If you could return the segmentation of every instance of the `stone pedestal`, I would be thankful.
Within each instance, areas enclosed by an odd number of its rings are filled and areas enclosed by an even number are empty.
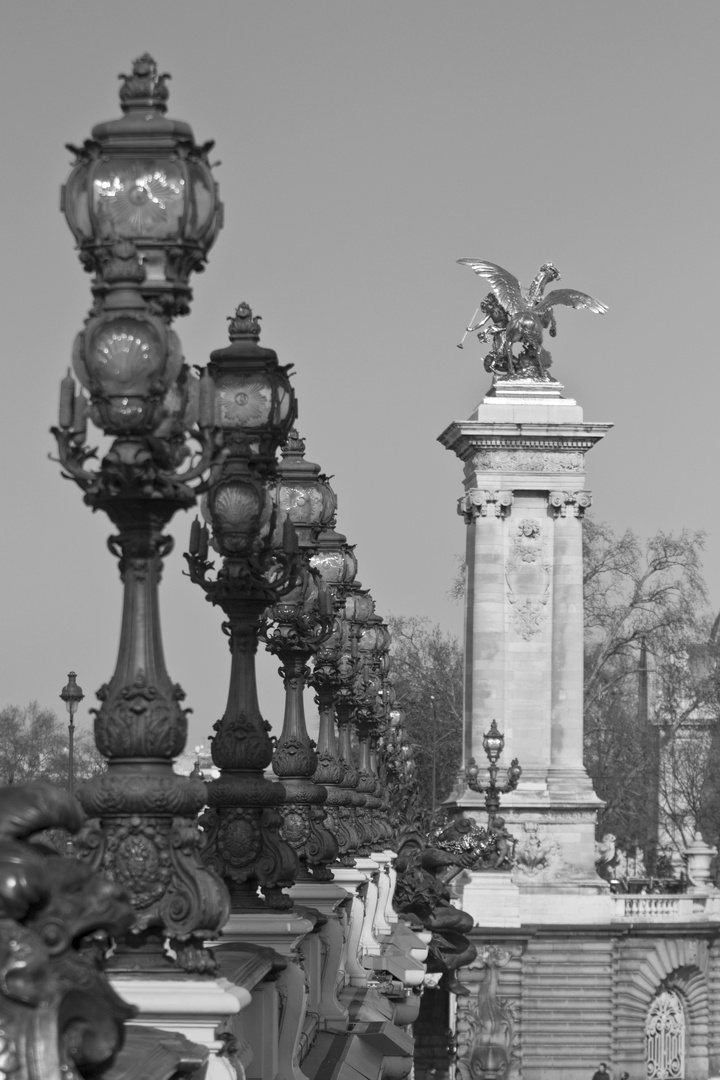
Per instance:
[[[517,885],[513,883],[510,872],[492,871],[476,872],[464,871],[452,882],[460,894],[462,910],[471,915],[476,925],[485,927],[519,928],[521,924],[520,905],[520,891]]]
[[[250,994],[237,987],[230,987],[226,980],[182,978],[174,974],[166,977],[146,978],[116,975],[110,978],[111,985],[123,999],[138,1008],[140,1014],[133,1020],[135,1024],[179,1033],[209,1049],[210,1053],[206,1076],[208,1080],[236,1080],[237,1072],[224,1054],[224,1042],[217,1037],[217,1029],[231,1016],[250,1004]]]
[[[598,885],[594,869],[594,824],[598,801],[583,765],[583,650],[582,517],[591,500],[585,488],[584,454],[604,436],[611,424],[583,422],[582,410],[574,400],[561,397],[561,384],[519,380],[497,383],[467,421],[454,423],[440,436],[440,442],[464,461],[465,493],[458,506],[467,523],[467,576],[465,633],[465,763],[474,756],[482,773],[486,761],[481,740],[494,718],[505,737],[505,765],[518,756],[524,772],[517,792],[503,797],[503,813],[512,832],[521,839],[523,825],[529,825],[528,850],[539,837],[541,867],[531,865],[527,883],[531,886],[537,875]],[[451,800],[459,809],[483,811],[484,799],[460,783]]]
[[[264,1080],[265,1076],[281,1077],[285,1080],[308,1080],[298,1061],[299,1049],[307,1014],[310,989],[300,957],[300,947],[305,937],[314,930],[315,919],[293,911],[284,914],[262,911],[231,914],[223,930],[223,938],[217,950],[223,966],[223,954],[228,953],[229,969],[234,965],[236,952],[255,947],[276,955],[278,961],[272,981],[262,982],[255,987],[250,1004],[243,1012],[242,1021],[237,1030],[239,1038],[248,1042],[252,1051],[252,1059],[246,1071],[248,1080]]]

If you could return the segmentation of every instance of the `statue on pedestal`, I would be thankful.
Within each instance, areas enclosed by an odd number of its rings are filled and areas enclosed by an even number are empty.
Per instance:
[[[514,849],[516,841],[506,828],[504,817],[493,813],[486,828],[479,826],[474,818],[461,815],[431,834],[430,842],[446,851],[454,854],[454,871],[449,877],[453,877],[463,869],[474,871],[509,869],[514,863]]]
[[[455,971],[468,965],[476,958],[476,950],[465,935],[473,929],[474,921],[471,915],[456,908],[451,903],[452,894],[447,882],[462,869],[456,854],[429,845],[425,839],[416,834],[406,838],[402,843],[395,864],[398,876],[395,894],[395,905],[399,914],[414,916],[423,927],[432,933],[427,962],[427,972],[441,972],[439,987],[456,994],[469,994],[470,990],[456,978]]]
[[[553,381],[547,372],[552,362],[551,354],[543,347],[543,332],[547,329],[551,337],[556,337],[557,329],[553,306],[559,304],[576,308],[585,308],[603,315],[607,310],[607,306],[587,294],[571,289],[553,289],[544,297],[544,290],[549,282],[560,279],[560,275],[553,263],[544,263],[527,291],[523,290],[517,278],[496,264],[467,258],[456,260],[461,264],[470,266],[476,274],[489,282],[492,290],[479,306],[485,316],[477,325],[467,327],[468,334],[479,330],[478,339],[484,342],[491,341],[493,349],[485,356],[484,367],[498,379],[526,379],[534,381]],[[516,343],[522,347],[516,356],[512,350]]]
[[[618,853],[616,847],[616,838],[614,834],[610,833],[605,833],[600,841],[596,841],[595,848],[596,859],[595,866],[597,874],[606,881],[610,883],[614,880],[614,871],[618,863]]]
[[[461,995],[471,991],[454,976],[457,970],[472,963],[477,952],[466,936],[473,929],[474,921],[471,915],[454,907],[449,883],[463,870],[496,870],[511,866],[515,840],[506,829],[504,819],[496,814],[486,828],[479,827],[473,818],[459,817],[450,822],[441,819],[426,835],[417,830],[408,831],[401,840],[396,866],[398,878],[394,902],[399,913],[415,916],[424,928],[433,932],[428,959],[428,972],[442,972],[440,987]]]

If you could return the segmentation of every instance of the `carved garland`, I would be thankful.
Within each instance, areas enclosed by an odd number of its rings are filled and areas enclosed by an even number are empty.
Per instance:
[[[581,472],[584,465],[584,454],[578,451],[536,450],[506,449],[508,450],[483,450],[475,454],[469,463],[474,469],[503,470],[530,472]]]
[[[506,567],[507,595],[511,608],[511,614],[514,628],[525,641],[529,641],[540,629],[546,617],[548,600],[550,595],[551,568],[546,549],[547,542],[540,524],[536,519],[526,518],[519,522],[512,540],[512,546]]]

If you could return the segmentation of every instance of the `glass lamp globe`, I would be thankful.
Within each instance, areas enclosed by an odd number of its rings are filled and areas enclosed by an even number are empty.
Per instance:
[[[491,763],[495,763],[498,759],[504,747],[504,737],[498,730],[496,721],[492,720],[489,731],[484,734],[482,742],[487,756]]]
[[[82,149],[72,147],[78,158],[63,191],[61,206],[80,249],[80,256],[87,269],[96,273],[99,289],[111,282],[112,262],[107,256],[119,242],[134,244],[144,271],[143,292],[166,294],[165,303],[175,315],[186,310],[190,291],[187,285],[190,271],[203,269],[207,253],[221,226],[222,208],[206,154],[212,145],[196,146],[190,125],[166,117],[169,75],[159,75],[154,59],[146,53],[134,62],[132,75],[124,76],[120,94],[123,117],[96,125]]]
[[[268,533],[272,516],[272,500],[263,485],[255,479],[230,476],[213,487],[203,499],[201,506],[203,515],[213,529],[213,545],[223,556],[245,556],[253,553]]]
[[[315,539],[320,531],[329,527],[334,522],[337,500],[333,490],[320,470],[320,466],[306,460],[304,456],[305,442],[293,428],[282,450],[282,460],[279,468],[280,478],[275,489],[275,501],[279,511],[275,543],[281,545],[281,533],[284,519],[288,517],[295,527],[300,547],[315,546]]]
[[[81,384],[90,391],[99,424],[110,435],[136,434],[152,431],[167,391],[177,380],[184,361],[178,336],[162,325],[161,320],[137,313],[124,313],[91,320],[86,330],[77,335],[73,352],[73,365]]]
[[[215,382],[215,422],[225,435],[225,444],[233,452],[244,453],[258,460],[274,460],[277,449],[287,438],[297,415],[296,401],[289,379],[290,366],[280,366],[275,351],[261,347],[258,343],[260,334],[259,316],[255,316],[247,304],[241,303],[230,323],[230,346],[212,352],[209,370]]]

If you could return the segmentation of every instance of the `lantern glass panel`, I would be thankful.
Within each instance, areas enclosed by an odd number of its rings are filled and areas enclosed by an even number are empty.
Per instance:
[[[76,238],[81,241],[91,239],[93,235],[89,204],[88,181],[88,164],[83,164],[74,170],[68,180],[64,194],[64,211],[69,225]]]
[[[112,239],[167,239],[180,236],[186,200],[184,176],[178,164],[161,160],[144,159],[140,160],[112,159],[98,166],[93,183],[93,209],[97,217],[101,237]]]
[[[335,584],[353,581],[357,568],[357,562],[349,549],[337,549],[328,551],[319,551],[310,558],[310,565],[319,572],[325,584]]]
[[[145,393],[161,374],[165,365],[165,351],[158,335],[151,325],[129,318],[119,318],[108,323],[102,324],[92,338],[85,362],[88,372],[100,385],[105,393],[112,394],[126,393],[131,394]]]
[[[293,394],[284,386],[280,384],[276,387],[277,401],[276,411],[277,413],[277,422],[281,423],[286,420],[291,410],[293,403]]]
[[[283,481],[279,487],[278,496],[278,504],[280,509],[286,513],[295,524],[316,524],[322,521],[324,508],[323,491],[318,485],[293,484]]]
[[[504,746],[504,737],[501,735],[495,735],[485,734],[483,740],[483,744],[487,754],[499,756]]]
[[[248,428],[258,428],[267,425],[271,418],[273,394],[271,382],[263,375],[241,376],[234,375],[218,379],[216,386],[216,419],[220,426],[227,429]]]
[[[190,189],[192,196],[190,200],[188,228],[189,235],[194,238],[202,236],[213,221],[216,203],[214,183],[208,171],[197,163],[188,162],[187,166]]]
[[[264,508],[262,500],[257,488],[239,483],[224,484],[217,492],[213,501],[213,516],[216,526],[220,528],[244,531],[253,531],[258,525]]]

